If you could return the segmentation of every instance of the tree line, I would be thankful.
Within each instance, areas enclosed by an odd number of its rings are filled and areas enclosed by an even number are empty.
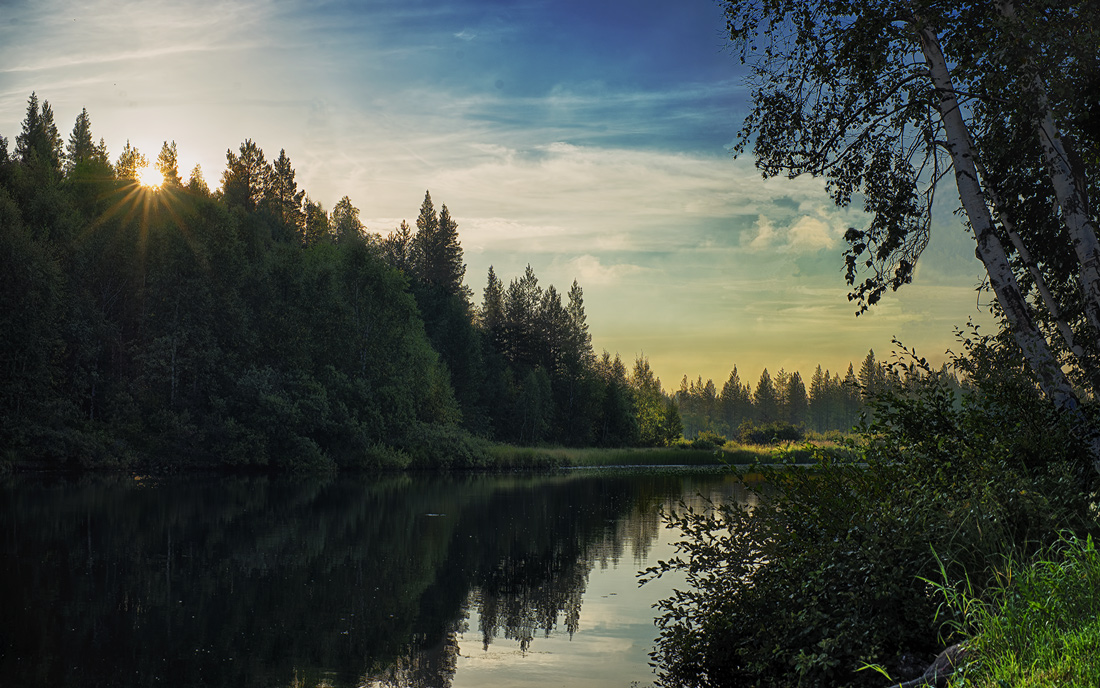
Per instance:
[[[102,139],[95,141],[87,109],[79,113],[67,141],[60,135],[50,104],[32,93],[13,151],[0,135],[0,439],[4,463],[39,460],[83,466],[132,465],[139,462],[294,467],[407,465],[440,452],[469,453],[474,438],[528,445],[636,446],[669,444],[682,435],[676,398],[665,395],[644,356],[630,369],[618,355],[593,352],[581,287],[575,280],[565,292],[540,284],[531,266],[506,285],[490,267],[480,305],[464,282],[466,270],[455,217],[426,192],[414,225],[404,222],[385,236],[368,230],[347,195],[328,211],[299,187],[285,149],[271,162],[252,139],[228,151],[219,189],[211,190],[197,165],[186,180],[179,172],[176,142],[165,142],[153,161],[128,142],[113,161]],[[161,182],[141,184],[148,169],[158,170]]]
[[[919,378],[934,375],[950,388],[960,390],[967,384],[945,366],[931,373],[900,368],[877,358],[871,349],[857,369],[850,363],[843,376],[817,365],[808,385],[798,371],[788,372],[781,368],[773,377],[765,367],[754,388],[742,380],[735,365],[720,390],[712,379],[691,381],[685,374],[675,395],[681,416],[684,436],[690,440],[704,433],[744,439],[757,436],[756,430],[763,427],[772,433],[786,431],[793,438],[800,436],[799,429],[821,432],[849,430],[874,413],[870,402],[882,393],[889,391],[902,392],[916,384]]]

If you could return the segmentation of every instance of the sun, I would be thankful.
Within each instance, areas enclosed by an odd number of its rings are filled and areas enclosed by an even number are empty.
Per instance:
[[[164,179],[163,174],[158,170],[150,165],[137,169],[138,181],[143,187],[151,189],[158,189],[162,186]]]

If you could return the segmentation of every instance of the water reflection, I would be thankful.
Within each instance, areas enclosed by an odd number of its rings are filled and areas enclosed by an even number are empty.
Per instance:
[[[177,685],[244,686],[451,686],[461,657],[460,640],[478,634],[482,651],[506,643],[522,656],[553,633],[570,639],[582,624],[586,587],[594,571],[623,564],[627,576],[643,566],[661,530],[656,505],[702,491],[729,494],[734,488],[724,475],[649,472],[526,476],[407,476],[274,479],[259,477],[134,480],[118,477],[73,479],[16,477],[0,484],[4,524],[0,549],[0,675],[13,685],[40,686]]]

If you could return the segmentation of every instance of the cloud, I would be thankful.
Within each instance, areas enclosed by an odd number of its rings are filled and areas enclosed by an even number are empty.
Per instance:
[[[803,216],[788,229],[790,248],[794,250],[807,250],[814,251],[826,248],[831,248],[835,243],[830,231],[830,227],[818,217]]]
[[[755,235],[746,235],[744,242],[750,251],[757,252],[775,250],[794,253],[807,253],[833,248],[837,241],[837,233],[832,227],[838,223],[833,217],[844,211],[836,211],[832,213],[821,213],[817,216],[801,215],[783,226],[777,226],[777,221],[771,216],[760,213],[753,227]],[[835,220],[830,224],[829,219]]]
[[[642,274],[652,270],[641,266],[623,263],[610,265],[603,265],[598,257],[586,254],[567,261],[565,267],[573,272],[577,281],[583,285],[605,285],[614,284],[622,281],[626,278]]]

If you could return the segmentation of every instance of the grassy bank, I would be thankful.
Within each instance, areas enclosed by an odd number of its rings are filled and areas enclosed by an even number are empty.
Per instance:
[[[729,442],[722,447],[705,449],[694,448],[686,444],[669,447],[651,448],[576,448],[554,447],[521,447],[499,444],[488,447],[488,467],[500,469],[625,466],[655,466],[674,465],[691,466],[748,465],[762,463],[813,463],[814,448],[835,454],[839,458],[847,455],[848,450],[833,443],[814,445],[758,445]]]
[[[957,685],[978,688],[1058,686],[1068,688],[1096,686],[1100,670],[1100,555],[1092,539],[1067,536],[1043,556],[1026,565],[1008,560],[997,571],[997,585],[987,590],[983,600],[945,589],[949,601],[961,620],[959,628],[969,639],[970,661]]]

